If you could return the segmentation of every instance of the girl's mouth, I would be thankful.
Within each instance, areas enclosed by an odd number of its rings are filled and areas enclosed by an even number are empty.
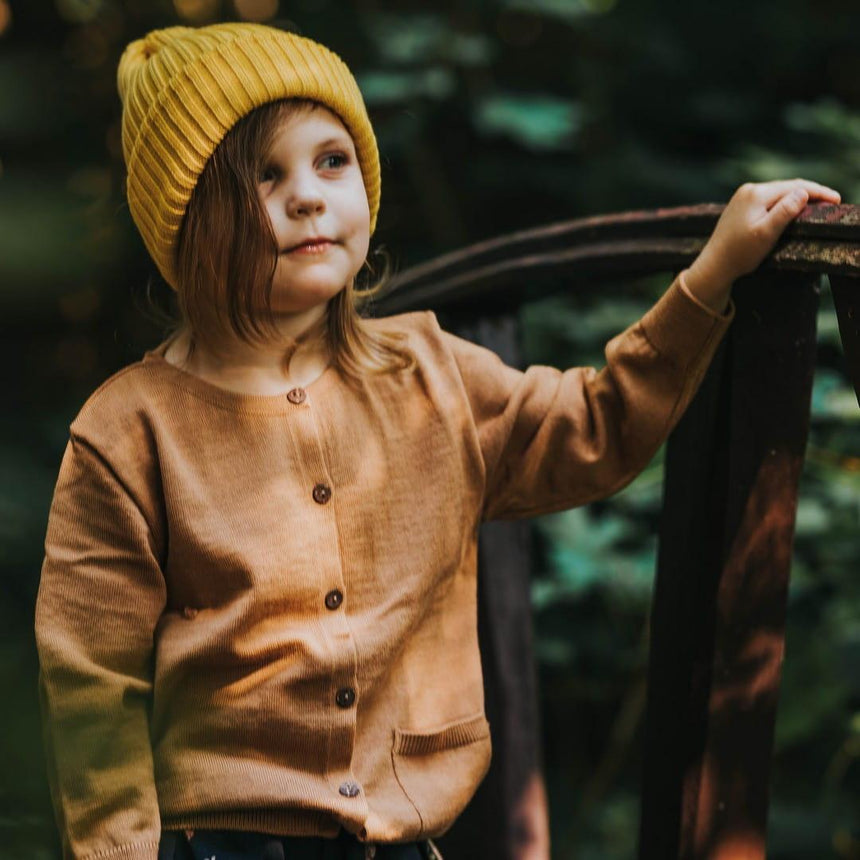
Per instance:
[[[312,255],[325,253],[334,243],[327,239],[321,239],[319,240],[312,240],[289,249],[284,253],[291,254],[307,254]]]

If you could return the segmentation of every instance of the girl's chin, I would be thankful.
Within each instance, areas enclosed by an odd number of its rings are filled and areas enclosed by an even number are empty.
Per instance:
[[[287,314],[309,314],[315,310],[322,312],[330,300],[340,293],[343,287],[333,289],[323,289],[310,293],[303,292],[300,297],[294,292],[278,296],[274,289],[271,300],[271,308],[274,313]]]
[[[276,277],[272,283],[272,302],[276,301],[281,296],[286,302],[296,298],[299,302],[310,301],[327,301],[342,290],[349,281],[345,274],[340,272],[336,274],[329,273],[329,277],[315,278],[286,278],[282,280]]]

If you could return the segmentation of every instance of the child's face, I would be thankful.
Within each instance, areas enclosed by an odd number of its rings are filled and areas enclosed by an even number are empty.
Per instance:
[[[336,295],[359,270],[367,256],[370,230],[369,206],[352,138],[339,118],[326,108],[318,107],[307,113],[300,113],[286,119],[276,132],[258,184],[259,195],[269,217],[279,250],[271,297],[272,310],[277,313],[302,314],[317,308],[322,311],[329,299]],[[312,239],[326,240],[314,245],[305,244]]]

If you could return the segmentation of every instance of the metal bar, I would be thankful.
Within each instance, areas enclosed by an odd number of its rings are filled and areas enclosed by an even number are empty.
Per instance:
[[[726,343],[669,443],[652,631],[639,856],[644,860],[714,860],[727,857],[764,858],[771,750],[784,646],[784,625],[799,476],[806,444],[815,350],[816,277],[757,273],[736,287],[737,316]]]
[[[560,222],[478,243],[407,269],[393,278],[385,295],[375,300],[380,312],[391,313],[426,307],[466,307],[491,298],[503,311],[524,300],[536,298],[569,286],[571,279],[601,280],[683,267],[693,261],[710,234],[723,207],[707,203],[701,206],[614,215]],[[808,207],[788,229],[772,255],[762,264],[764,269],[860,276],[860,207],[818,204]]]
[[[860,406],[860,282],[856,278],[831,276],[830,282],[838,319],[840,334],[849,374],[853,384],[858,401]]]

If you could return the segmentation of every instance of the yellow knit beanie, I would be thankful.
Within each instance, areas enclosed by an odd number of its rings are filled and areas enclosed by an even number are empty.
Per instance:
[[[357,83],[344,62],[330,50],[310,39],[259,24],[229,23],[196,28],[178,26],[154,31],[127,46],[118,66],[118,88],[123,105],[122,142],[127,171],[127,194],[130,211],[146,246],[167,282],[176,289],[176,254],[179,231],[191,194],[209,158],[233,124],[259,106],[283,98],[303,98],[321,103],[340,117],[353,138],[370,208],[371,233],[375,227],[381,188],[379,158],[375,136]]]

